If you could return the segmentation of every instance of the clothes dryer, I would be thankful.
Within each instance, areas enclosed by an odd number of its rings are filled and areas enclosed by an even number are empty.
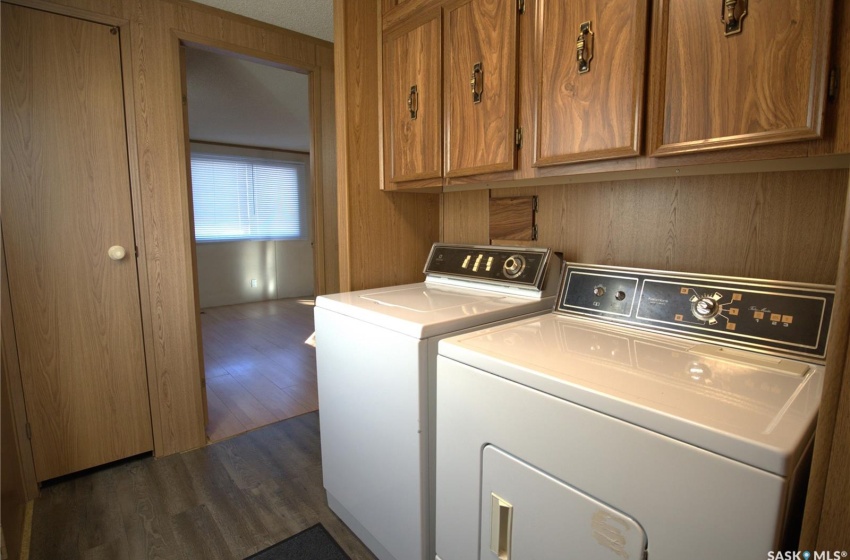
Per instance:
[[[765,559],[769,552],[796,547],[795,515],[800,513],[822,383],[826,343],[834,290],[830,287],[584,265],[568,265],[555,312],[441,340],[437,368],[437,440],[436,553],[439,560],[581,558],[585,560]]]

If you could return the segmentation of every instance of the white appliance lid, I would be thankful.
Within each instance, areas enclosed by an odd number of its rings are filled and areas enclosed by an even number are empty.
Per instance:
[[[741,351],[735,360],[691,351],[706,344],[624,328],[606,327],[577,318],[548,314],[446,339],[440,342],[439,351],[441,355],[606,414],[773,473],[786,476],[794,467],[813,427],[820,400],[823,367],[805,364],[803,375],[780,373],[761,356]],[[743,361],[748,354],[755,358],[747,363]]]
[[[550,310],[554,303],[554,297],[534,298],[509,296],[487,290],[429,284],[423,282],[387,288],[381,288],[316,297],[316,307],[325,309],[389,329],[419,339],[432,337],[531,313]]]
[[[461,293],[451,290],[430,287],[421,287],[417,285],[409,288],[381,291],[360,295],[359,298],[389,307],[397,307],[402,310],[423,313],[437,312],[459,307],[467,306],[481,302],[486,299],[493,301],[503,297],[490,295],[484,296],[480,293]]]

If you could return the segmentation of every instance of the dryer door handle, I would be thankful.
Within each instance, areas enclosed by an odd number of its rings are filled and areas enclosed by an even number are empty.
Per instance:
[[[510,560],[511,552],[512,513],[513,509],[512,505],[495,494],[491,492],[491,527],[490,550],[501,560]]]

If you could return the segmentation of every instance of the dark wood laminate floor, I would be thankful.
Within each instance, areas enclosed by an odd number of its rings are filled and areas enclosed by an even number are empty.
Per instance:
[[[87,560],[188,559],[242,559],[320,521],[354,560],[375,559],[371,553],[327,507],[322,483],[318,413],[314,412],[279,422],[197,450],[160,459],[138,459],[59,482],[43,489],[34,506],[31,551],[31,560],[83,559]]]

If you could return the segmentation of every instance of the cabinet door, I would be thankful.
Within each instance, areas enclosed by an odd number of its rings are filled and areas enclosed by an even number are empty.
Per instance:
[[[440,12],[436,11],[430,19],[410,30],[388,35],[384,40],[383,57],[384,70],[385,162],[389,169],[389,181],[398,182],[442,177],[441,82],[441,27]]]
[[[726,5],[720,0],[694,0],[682,1],[656,0],[654,21],[653,54],[654,71],[651,145],[654,156],[819,138],[822,132],[832,0],[740,0],[729,4],[735,10],[734,19],[741,21],[740,32],[727,35],[721,16]]]
[[[454,177],[482,173],[512,170],[515,166],[516,94],[517,88],[516,75],[517,15],[516,2],[504,0],[458,0],[445,7],[446,31],[445,93],[446,121],[446,177]]]
[[[535,166],[633,156],[639,155],[641,114],[644,86],[647,14],[646,0],[585,0],[573,2],[558,0],[539,0],[538,7],[536,49],[537,101],[535,115],[536,142],[535,153]],[[582,66],[578,53],[588,62]]]
[[[44,480],[152,450],[152,435],[144,355],[129,176],[119,35],[108,26],[2,3],[2,132],[3,242],[6,251],[13,317],[37,479]],[[126,247],[126,257],[114,259],[107,255],[111,245]]]

